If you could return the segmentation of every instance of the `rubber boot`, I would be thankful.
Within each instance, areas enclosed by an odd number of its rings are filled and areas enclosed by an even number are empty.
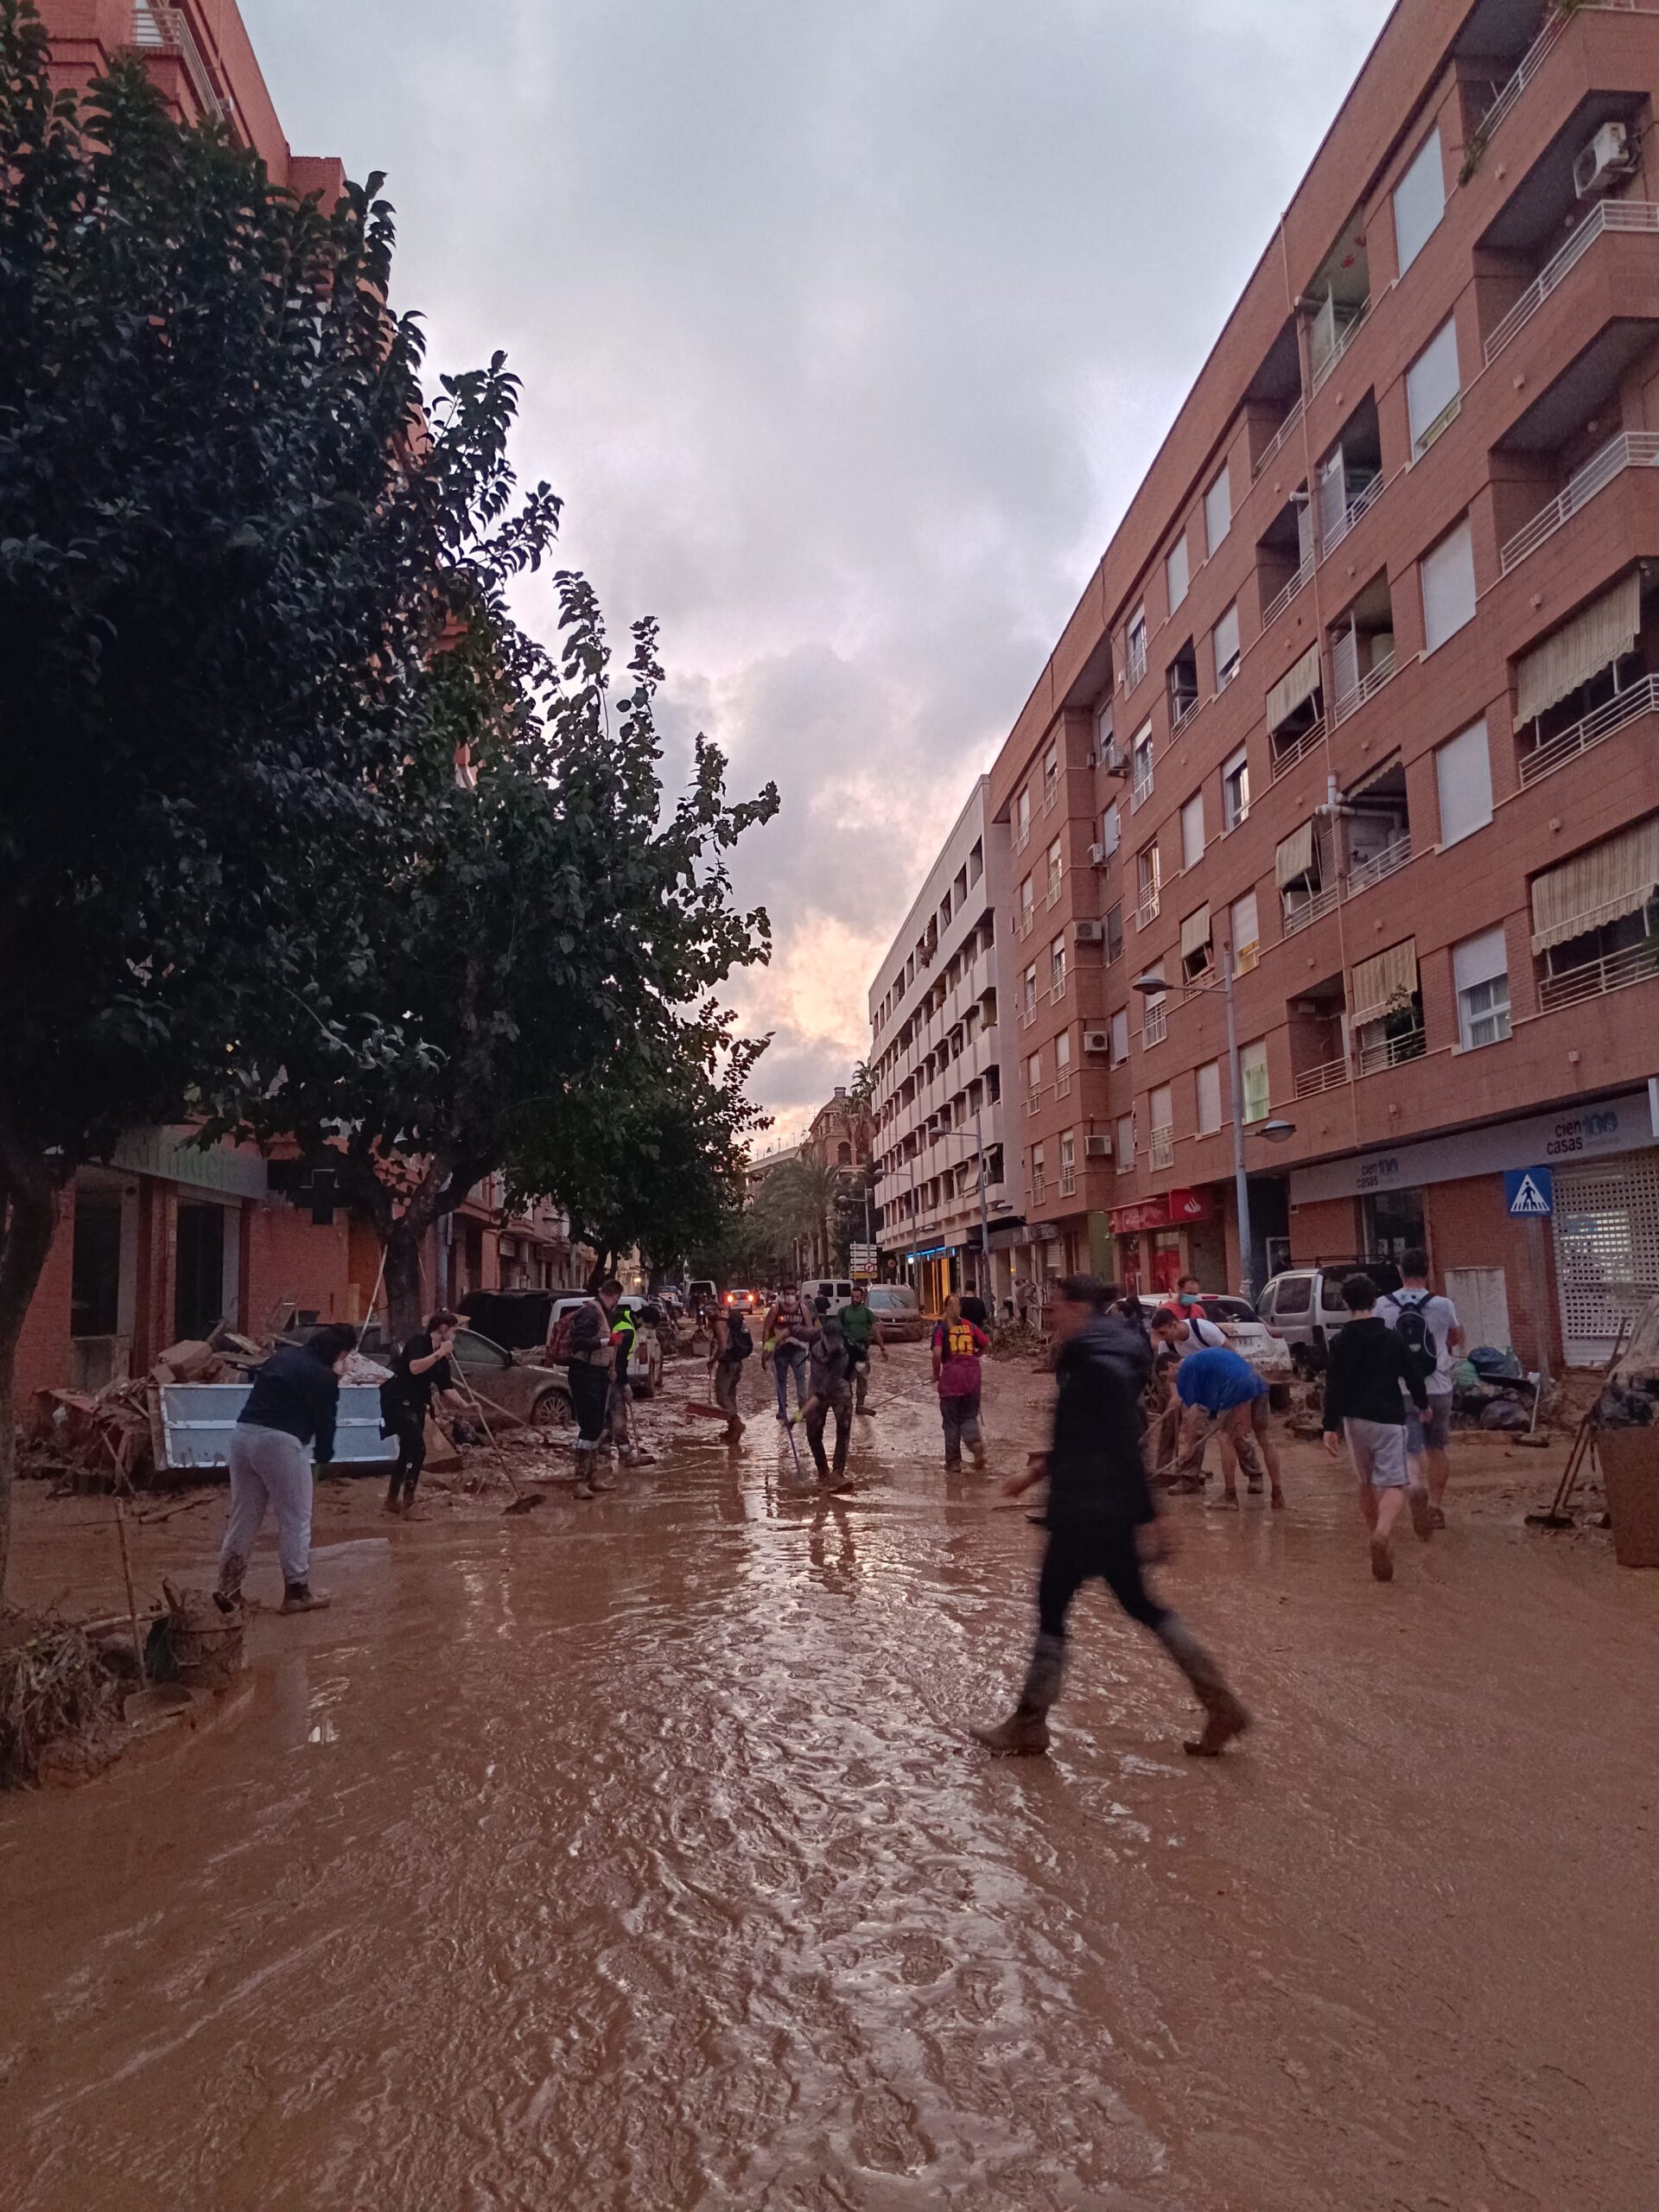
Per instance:
[[[1250,1715],[1227,1684],[1215,1659],[1184,1621],[1173,1614],[1166,1616],[1157,1634],[1192,1685],[1207,1717],[1199,1738],[1185,1742],[1183,1749],[1192,1756],[1217,1757],[1226,1743],[1250,1726]]]
[[[328,1596],[313,1593],[308,1581],[286,1582],[283,1599],[280,1610],[283,1614],[298,1613],[327,1609],[332,1602]]]
[[[1046,1715],[1057,1700],[1062,1682],[1065,1654],[1065,1639],[1039,1632],[1037,1638],[1020,1699],[1013,1714],[996,1726],[971,1729],[971,1734],[988,1749],[1001,1755],[1029,1756],[1045,1753],[1051,1743]]]
[[[592,1481],[594,1447],[579,1443],[575,1448],[575,1482],[574,1496],[578,1499],[590,1499],[594,1494]]]

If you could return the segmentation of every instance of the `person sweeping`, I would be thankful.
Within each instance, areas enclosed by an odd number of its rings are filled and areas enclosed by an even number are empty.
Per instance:
[[[315,1330],[302,1345],[280,1345],[259,1369],[228,1442],[230,1509],[220,1554],[216,1603],[226,1613],[239,1606],[248,1560],[269,1508],[275,1515],[284,1592],[281,1610],[285,1614],[324,1609],[331,1600],[310,1589],[308,1576],[314,1491],[313,1463],[330,1465],[334,1449],[340,1372],[358,1342],[358,1331],[346,1324],[327,1324]]]
[[[1038,1583],[1038,1631],[1023,1689],[1013,1714],[999,1725],[971,1732],[988,1749],[1004,1754],[1038,1754],[1049,1747],[1048,1715],[1060,1693],[1065,1664],[1068,1612],[1078,1591],[1091,1579],[1103,1580],[1124,1612],[1157,1637],[1191,1684],[1206,1716],[1203,1731],[1184,1747],[1194,1756],[1213,1757],[1249,1725],[1249,1714],[1227,1683],[1216,1660],[1186,1624],[1147,1590],[1142,1567],[1169,1554],[1144,1467],[1141,1399],[1145,1365],[1127,1355],[1122,1335],[1106,1313],[1112,1294],[1091,1277],[1076,1274],[1060,1281],[1053,1312],[1058,1386],[1050,1448],[1003,1487],[1015,1497],[1046,1477],[1048,1538]]]

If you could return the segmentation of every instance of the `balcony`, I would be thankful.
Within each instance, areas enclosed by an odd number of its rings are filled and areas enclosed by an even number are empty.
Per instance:
[[[1379,471],[1348,501],[1337,518],[1323,533],[1319,557],[1325,560],[1340,545],[1381,496],[1386,480]]]
[[[1361,1077],[1394,1067],[1423,1056],[1426,1051],[1426,1034],[1422,1027],[1417,1027],[1368,1046],[1360,1047],[1357,1055],[1357,1073]]]
[[[1305,411],[1306,400],[1299,397],[1281,424],[1277,432],[1253,464],[1252,475],[1253,481],[1260,477],[1268,464],[1281,451],[1300,423]]]
[[[1154,1170],[1173,1168],[1174,1162],[1174,1138],[1172,1126],[1153,1129],[1150,1134],[1149,1159],[1151,1167]]]
[[[1358,683],[1337,700],[1332,716],[1332,728],[1339,728],[1381,690],[1396,674],[1396,658],[1390,650],[1383,655]],[[1655,438],[1656,446],[1659,446],[1659,437]]]
[[[1600,956],[1575,967],[1541,979],[1538,988],[1540,1011],[1554,1011],[1659,976],[1659,943],[1649,940]]]
[[[1164,1041],[1167,1034],[1167,1008],[1162,1002],[1148,1002],[1143,1012],[1141,1036],[1143,1047],[1154,1046]]]
[[[1135,917],[1137,927],[1146,929],[1159,918],[1160,898],[1158,889],[1154,889],[1143,895],[1136,909]]]
[[[1508,575],[1628,468],[1659,467],[1659,433],[1627,431],[1614,438],[1570,478],[1562,493],[1503,545],[1499,559],[1503,574]]]
[[[1077,1173],[1074,1165],[1062,1165],[1058,1176],[1058,1193],[1063,1198],[1075,1195],[1077,1188]]]
[[[1306,757],[1315,750],[1323,741],[1325,734],[1325,721],[1322,717],[1316,719],[1307,728],[1282,744],[1275,738],[1272,744],[1272,782],[1276,783]]]
[[[1348,350],[1365,322],[1370,308],[1370,302],[1368,296],[1354,309],[1332,346],[1313,373],[1309,397],[1317,397]]]
[[[1412,857],[1411,837],[1408,831],[1402,834],[1380,852],[1350,871],[1347,880],[1348,894],[1353,896],[1382,880],[1407,865]]]
[[[234,122],[233,105],[218,93],[182,10],[159,3],[159,0],[133,0],[131,47],[139,53],[173,55],[180,60],[206,116],[229,124]]]
[[[1513,73],[1480,120],[1475,135],[1482,149],[1490,144],[1491,138],[1535,79],[1578,10],[1577,7],[1563,10],[1552,7],[1546,12],[1540,29]],[[1596,0],[1597,6],[1618,11],[1635,12],[1638,0]]]
[[[1484,364],[1489,367],[1561,283],[1597,239],[1610,232],[1659,234],[1659,204],[1643,201],[1606,200],[1600,202],[1549,262],[1494,329],[1484,346]]]
[[[1287,938],[1300,931],[1334,911],[1340,901],[1341,887],[1339,880],[1333,880],[1293,910],[1286,910],[1283,919],[1283,935]]]
[[[1573,726],[1520,757],[1519,779],[1523,788],[1573,760],[1643,715],[1659,710],[1659,676],[1647,675]]]
[[[1310,558],[1304,563],[1267,604],[1262,612],[1262,625],[1264,631],[1274,624],[1287,609],[1296,596],[1310,579],[1313,572],[1313,563]]]
[[[1346,1058],[1338,1058],[1299,1072],[1294,1080],[1294,1096],[1299,1100],[1312,1097],[1347,1084],[1350,1080],[1350,1067]]]
[[[1170,725],[1170,738],[1172,742],[1181,734],[1194,719],[1199,709],[1200,701],[1196,695],[1187,698],[1177,707],[1173,702]]]

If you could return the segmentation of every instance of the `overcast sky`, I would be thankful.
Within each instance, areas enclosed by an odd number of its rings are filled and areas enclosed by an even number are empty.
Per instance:
[[[775,1033],[753,1087],[791,1135],[867,1050],[867,986],[976,775],[988,764],[1389,8],[1382,0],[240,0],[294,150],[341,154],[353,176],[381,168],[399,213],[398,302],[424,311],[435,372],[506,349],[526,385],[518,462],[565,497],[564,559],[593,575],[616,635],[644,611],[660,618],[669,680],[664,724],[678,746],[702,727],[727,751],[735,788],[777,779],[785,809],[737,859],[740,893],[772,912],[775,959],[734,993],[747,1027]],[[550,592],[537,589],[524,611],[550,630]]]

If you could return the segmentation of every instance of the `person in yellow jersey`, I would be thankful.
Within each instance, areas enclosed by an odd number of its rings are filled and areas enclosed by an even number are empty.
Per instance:
[[[962,1300],[954,1293],[947,1298],[941,1319],[933,1331],[931,1351],[933,1380],[938,1394],[944,1440],[946,1471],[961,1471],[963,1446],[976,1469],[984,1465],[984,1450],[980,1420],[982,1374],[980,1357],[989,1349],[989,1339],[982,1325],[986,1309],[978,1299]]]

